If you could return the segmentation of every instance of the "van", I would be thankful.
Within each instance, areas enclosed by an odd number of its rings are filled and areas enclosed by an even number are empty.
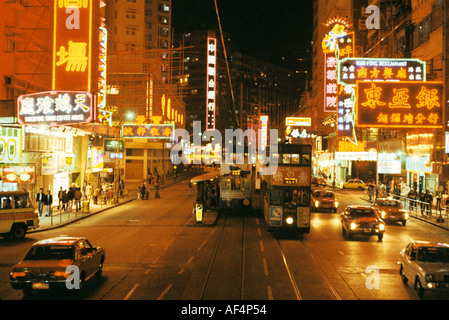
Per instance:
[[[35,208],[27,191],[11,191],[9,192],[0,192],[0,235],[5,238],[22,239],[24,238],[27,231],[38,227],[39,219]]]

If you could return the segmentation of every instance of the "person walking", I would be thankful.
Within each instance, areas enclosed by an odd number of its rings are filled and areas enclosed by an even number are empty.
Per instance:
[[[38,205],[38,210],[39,216],[42,216],[44,201],[45,203],[45,195],[43,191],[43,188],[40,188],[40,190],[36,197],[36,201]]]
[[[46,212],[46,216],[51,216],[52,212],[52,209],[53,197],[50,190],[48,190],[46,195],[45,198]]]
[[[77,211],[81,210],[81,203],[82,193],[80,188],[79,187],[75,190],[74,194],[74,198],[76,210]]]
[[[431,216],[432,208],[433,197],[429,190],[426,190],[425,197],[426,206],[427,214]]]
[[[61,186],[60,189],[58,192],[58,209],[59,211],[60,207],[62,204],[63,189]]]
[[[66,190],[63,190],[62,200],[63,204],[62,207],[64,211],[67,211],[69,209],[68,206],[69,200],[69,196]]]
[[[146,199],[146,186],[144,182],[141,188],[141,199],[144,200]]]

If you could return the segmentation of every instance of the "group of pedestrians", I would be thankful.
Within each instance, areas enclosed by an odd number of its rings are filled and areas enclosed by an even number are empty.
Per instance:
[[[40,218],[44,212],[44,205],[45,207],[45,216],[50,216],[52,213],[52,209],[51,207],[53,202],[53,198],[52,194],[50,190],[49,191],[48,189],[46,194],[44,193],[43,188],[40,188],[40,190],[36,197],[36,202],[38,206],[38,210],[39,216]]]

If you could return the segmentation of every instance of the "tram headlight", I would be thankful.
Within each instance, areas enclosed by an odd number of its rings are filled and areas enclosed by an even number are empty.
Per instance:
[[[318,208],[320,203],[317,199],[315,202],[315,207]]]
[[[286,221],[286,223],[290,225],[293,224],[294,220],[292,217],[287,217],[285,221]]]

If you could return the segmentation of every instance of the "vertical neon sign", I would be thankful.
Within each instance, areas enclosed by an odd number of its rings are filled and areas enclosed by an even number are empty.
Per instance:
[[[216,38],[207,38],[207,81],[206,94],[207,92],[206,101],[206,130],[211,130],[215,129],[215,118],[216,96],[216,59]]]

